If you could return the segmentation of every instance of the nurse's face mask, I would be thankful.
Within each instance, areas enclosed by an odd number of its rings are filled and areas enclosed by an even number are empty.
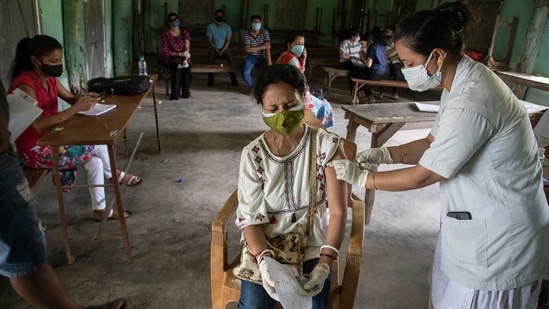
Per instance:
[[[430,76],[426,68],[433,56],[433,52],[431,52],[425,64],[423,64],[414,67],[401,69],[404,77],[408,83],[409,89],[420,92],[426,91],[435,87],[441,84],[441,69],[442,63],[440,63],[437,70],[434,75]]]

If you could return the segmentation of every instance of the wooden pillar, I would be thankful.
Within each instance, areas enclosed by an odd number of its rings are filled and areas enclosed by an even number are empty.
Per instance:
[[[541,49],[540,47],[548,21],[549,11],[549,0],[537,0],[533,15],[530,22],[526,36],[524,47],[517,65],[516,72],[533,73],[535,63]],[[516,93],[518,97],[524,97],[524,93],[527,87],[522,86],[518,86]]]
[[[533,15],[530,22],[526,36],[525,43],[519,62],[517,65],[517,71],[530,73],[533,71],[536,58],[538,55],[545,30],[548,21],[549,11],[549,0],[537,0]]]
[[[84,9],[85,0],[63,0],[63,18],[65,26],[63,27],[64,35],[64,52],[66,60],[65,62],[67,67],[70,90],[74,93],[81,94],[87,90],[87,50],[85,36]]]
[[[132,20],[132,1],[113,1],[113,44],[114,66],[114,72],[115,76],[131,74],[132,67],[133,63],[132,59],[132,30],[134,32]]]
[[[241,3],[241,12],[240,29],[244,31],[244,32],[247,30],[248,26],[248,20],[250,17],[249,15],[248,17],[249,0],[243,0]],[[242,34],[241,41],[243,41],[243,32]]]

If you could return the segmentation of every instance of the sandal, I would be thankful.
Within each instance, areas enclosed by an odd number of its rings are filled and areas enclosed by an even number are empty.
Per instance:
[[[130,174],[123,171],[120,171],[120,175],[119,173],[118,178],[119,183],[130,187],[134,187],[140,185],[143,181],[142,179],[137,176],[133,175]]]
[[[93,217],[94,221],[99,222],[101,221],[105,211],[104,209],[100,210],[95,209],[93,212]],[[112,208],[108,218],[110,220],[118,220],[119,218],[118,212],[114,212],[114,208],[113,210]],[[124,217],[125,219],[129,218],[132,214],[132,212],[130,211],[124,211]]]
[[[118,299],[113,301],[102,305],[96,306],[91,306],[85,308],[87,309],[125,309],[127,305],[124,299]]]

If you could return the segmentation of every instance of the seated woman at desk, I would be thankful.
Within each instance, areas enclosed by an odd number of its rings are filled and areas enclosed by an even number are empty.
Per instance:
[[[305,70],[307,56],[307,52],[305,48],[305,38],[303,32],[292,30],[286,37],[286,49],[278,58],[276,63],[289,64],[298,68],[302,74]],[[316,97],[311,94],[308,84],[306,84],[304,99],[306,110],[310,110],[318,119],[325,128],[333,126],[333,109],[330,103],[325,99],[321,99]],[[312,126],[318,126],[316,121],[308,121],[308,112],[306,112],[305,117],[306,123]]]
[[[64,185],[74,184],[76,167],[81,165],[87,170],[88,184],[99,185],[104,185],[104,176],[112,178],[107,147],[102,145],[62,146],[57,149],[53,149],[49,146],[38,146],[36,142],[55,127],[61,124],[79,112],[88,110],[96,104],[98,100],[92,92],[89,96],[81,96],[70,93],[56,78],[62,74],[62,45],[55,39],[45,35],[37,35],[32,38],[24,38],[18,44],[14,61],[10,70],[12,81],[8,92],[12,93],[17,87],[38,101],[37,106],[43,110],[41,116],[28,127],[15,142],[18,154],[24,164],[32,168],[42,168],[53,169],[52,151],[59,151],[59,167],[62,172],[61,178]],[[89,187],[91,197],[94,220],[101,220],[106,208],[105,193],[104,187]],[[142,181],[139,177],[117,170],[116,175],[119,182],[128,186],[138,186]],[[71,107],[62,111],[58,111],[58,97],[69,103]],[[110,218],[118,219],[119,215],[116,211],[109,214]],[[123,216],[129,217],[132,212],[126,211]]]

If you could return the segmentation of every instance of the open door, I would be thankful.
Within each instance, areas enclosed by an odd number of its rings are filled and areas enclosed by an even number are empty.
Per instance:
[[[0,48],[0,79],[7,90],[10,80],[8,73],[12,61],[13,61],[17,44],[20,40],[26,37],[32,37],[38,33],[38,19],[36,14],[37,10],[35,6],[35,1],[31,0],[20,0],[16,1],[8,0],[0,0],[0,24],[4,26],[2,30],[2,42],[3,48]]]
[[[279,0],[276,4],[277,7],[274,28],[279,29],[305,29],[305,22],[307,11],[307,0]]]
[[[102,77],[107,76],[107,55],[105,43],[106,42],[105,33],[105,1],[102,0],[85,1],[85,37],[87,49],[88,75],[89,78]]]
[[[398,25],[404,18],[410,15],[415,12],[416,8],[417,1],[413,0],[398,0],[394,1],[393,7],[391,11],[391,16],[390,20],[394,25]]]

